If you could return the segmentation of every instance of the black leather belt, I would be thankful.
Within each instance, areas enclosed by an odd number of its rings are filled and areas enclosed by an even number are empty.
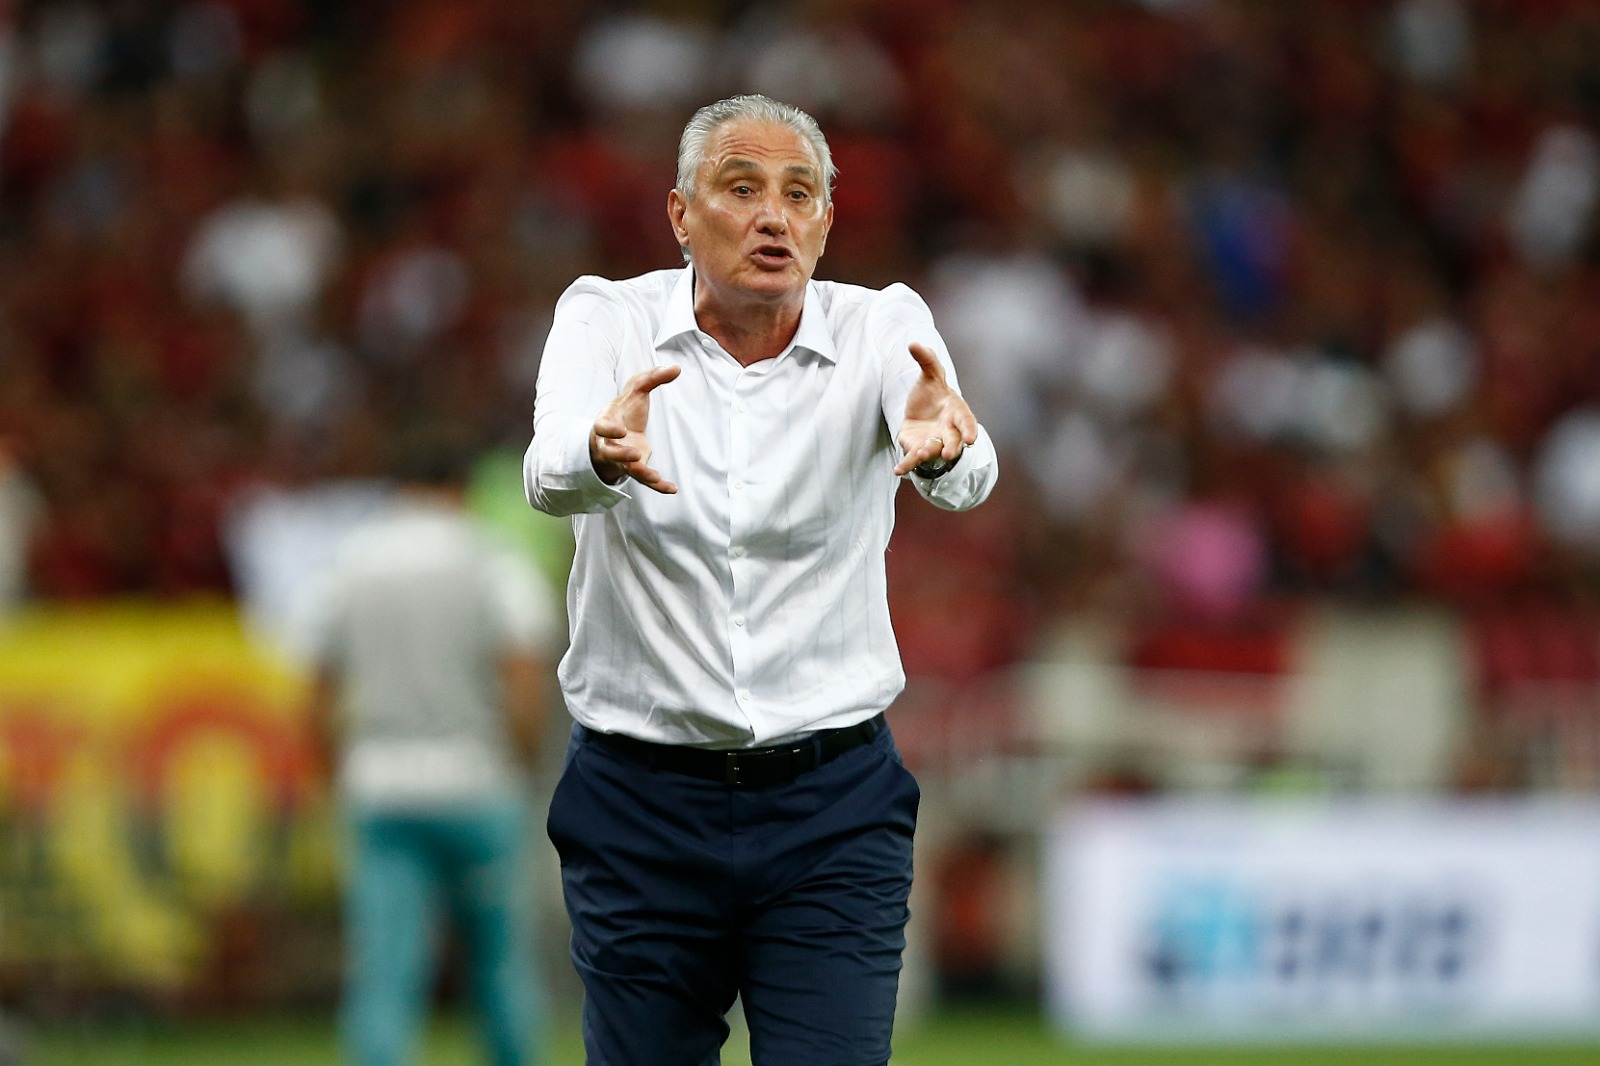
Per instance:
[[[718,750],[652,743],[625,735],[585,730],[587,736],[608,748],[654,768],[724,783],[733,788],[758,788],[790,782],[802,774],[827,763],[846,752],[871,741],[887,725],[883,713],[853,726],[823,730],[785,744],[753,749]]]

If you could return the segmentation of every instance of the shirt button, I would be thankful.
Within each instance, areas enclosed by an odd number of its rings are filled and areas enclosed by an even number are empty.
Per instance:
[[[744,626],[746,619],[744,615],[740,614],[734,615],[732,620],[735,625],[740,627]]]
[[[735,480],[732,484],[732,489],[736,492],[741,491],[744,487],[744,482],[741,480]]]
[[[746,548],[742,546],[736,546],[732,549],[732,553],[735,558],[743,558],[746,554]]]
[[[739,402],[736,407],[737,412],[742,414],[747,412],[748,409],[746,404],[742,402]]]
[[[738,691],[738,698],[740,702],[747,703],[751,701],[752,695],[750,691],[746,689]]]

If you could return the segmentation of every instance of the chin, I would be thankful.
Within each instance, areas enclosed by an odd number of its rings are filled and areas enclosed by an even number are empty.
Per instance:
[[[749,292],[775,298],[793,293],[804,288],[807,278],[797,272],[787,271],[779,273],[762,274],[747,281],[744,288]]]

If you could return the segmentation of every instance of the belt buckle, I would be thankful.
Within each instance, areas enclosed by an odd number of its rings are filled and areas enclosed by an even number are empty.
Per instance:
[[[759,752],[743,751],[730,751],[725,753],[724,766],[724,781],[727,786],[735,788],[753,786],[754,782],[749,781],[745,775],[756,765],[782,755],[788,756],[790,770],[794,772],[808,746],[804,744],[795,744],[782,748],[763,750]],[[795,771],[790,778],[798,775]],[[762,784],[773,783],[765,780]],[[740,758],[749,755],[748,759]]]

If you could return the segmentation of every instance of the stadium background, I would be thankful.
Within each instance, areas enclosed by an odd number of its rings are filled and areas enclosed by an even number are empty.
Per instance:
[[[824,277],[876,285],[904,279],[928,297],[1007,471],[994,500],[967,516],[903,507],[889,564],[909,687],[892,720],[928,794],[907,1002],[906,1061],[1137,1061],[1051,1036],[1038,1016],[1044,960],[1039,870],[1049,812],[1086,796],[1585,796],[1600,776],[1600,145],[1600,5],[1586,0],[857,0],[583,3],[573,0],[19,0],[0,6],[0,887],[0,998],[8,1032],[45,1062],[242,1061],[332,1061],[328,1019],[337,979],[337,839],[326,800],[304,774],[295,662],[273,638],[278,574],[250,565],[262,502],[334,514],[371,489],[399,429],[430,422],[480,443],[479,510],[560,576],[565,534],[516,502],[540,346],[556,295],[578,273],[625,276],[678,261],[662,212],[679,128],[694,106],[731,91],[759,90],[811,109],[827,130],[841,173]],[[1363,1050],[1331,1061],[1577,1062],[1593,1048]],[[569,1058],[572,990],[546,863],[546,944],[554,1015]],[[1275,1061],[1272,1051],[1168,1051],[1160,1061]],[[463,1053],[447,1023],[438,1062]]]

